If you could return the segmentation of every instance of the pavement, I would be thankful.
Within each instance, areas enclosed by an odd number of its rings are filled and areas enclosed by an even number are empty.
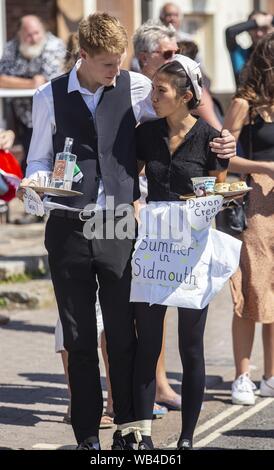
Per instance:
[[[0,381],[0,449],[72,449],[76,446],[71,426],[62,422],[68,403],[68,395],[63,373],[60,355],[56,354],[54,348],[54,329],[57,317],[57,311],[50,280],[47,275],[42,279],[29,280],[20,283],[4,284],[5,289],[8,287],[21,292],[35,293],[39,300],[39,304],[30,308],[26,305],[16,304],[0,309],[0,313],[10,315],[10,323],[0,327],[1,358]],[[257,397],[255,407],[244,407],[232,405],[230,395],[231,382],[234,377],[234,370],[231,337],[232,304],[228,284],[210,305],[205,337],[206,372],[207,376],[204,402],[195,435],[195,447],[205,449],[274,449],[274,433],[273,429],[274,399]],[[44,224],[36,224],[24,227],[1,224],[0,229],[0,253],[2,263],[14,257],[34,258],[46,255],[43,245]],[[173,388],[179,393],[182,373],[178,350],[177,333],[177,314],[175,309],[169,309],[167,317],[166,362],[167,375]],[[153,436],[155,444],[158,448],[173,449],[179,434],[181,416],[179,412],[170,412],[162,419],[158,419],[153,422]],[[262,374],[263,356],[260,327],[258,324],[252,356],[252,378],[258,385]],[[105,429],[100,431],[101,446],[105,449],[110,448],[113,429]],[[99,349],[102,383],[105,397],[105,374]],[[17,200],[12,210],[12,216],[20,214],[22,208]],[[0,293],[4,286],[0,282]],[[46,305],[43,298],[47,298]]]

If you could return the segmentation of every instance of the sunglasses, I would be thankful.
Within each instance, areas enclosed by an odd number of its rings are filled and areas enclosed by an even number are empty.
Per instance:
[[[163,59],[167,60],[171,59],[174,55],[179,53],[179,49],[175,51],[173,50],[168,50],[161,52],[163,51],[153,51],[153,52],[161,55]]]

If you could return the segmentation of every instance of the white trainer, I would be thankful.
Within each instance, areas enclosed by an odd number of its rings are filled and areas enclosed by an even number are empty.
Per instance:
[[[254,391],[256,388],[255,384],[251,380],[247,372],[239,376],[232,384],[232,403],[239,405],[255,405],[255,398]]]
[[[274,397],[274,376],[273,376],[266,380],[263,377],[260,383],[260,395],[266,397]]]

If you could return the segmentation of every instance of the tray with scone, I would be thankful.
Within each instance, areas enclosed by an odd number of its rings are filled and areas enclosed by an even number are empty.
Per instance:
[[[204,194],[200,193],[198,194],[192,193],[180,196],[180,200],[185,200],[193,198],[201,197],[205,197],[215,195],[220,195],[224,197],[225,201],[239,198],[244,196],[248,192],[254,188],[252,188],[247,186],[246,181],[236,181],[238,182],[229,183],[225,182],[221,183],[215,183],[214,187],[204,189]],[[200,186],[197,191],[201,190]]]
[[[219,194],[223,196],[225,198],[229,198],[237,196],[239,197],[252,190],[252,188],[247,186],[246,182],[244,181],[235,181],[237,182],[229,183],[216,183],[214,187],[214,190],[215,194]]]

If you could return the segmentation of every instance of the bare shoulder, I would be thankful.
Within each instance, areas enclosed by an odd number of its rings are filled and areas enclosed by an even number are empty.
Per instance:
[[[242,98],[237,97],[232,100],[228,109],[225,115],[224,124],[224,128],[234,131],[239,128],[248,123],[249,119],[249,105],[248,101]]]
[[[236,110],[247,114],[249,109],[249,104],[247,100],[243,98],[237,97],[233,99],[231,104]]]

